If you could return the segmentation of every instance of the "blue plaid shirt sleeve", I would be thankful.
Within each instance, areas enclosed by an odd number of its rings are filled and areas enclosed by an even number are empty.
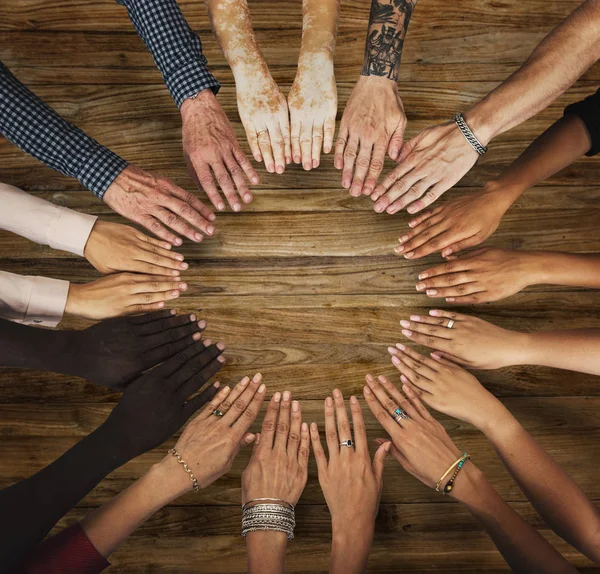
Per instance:
[[[0,61],[0,130],[7,139],[27,153],[54,169],[68,176],[77,178],[83,185],[101,199],[112,182],[129,163],[87,135],[81,130],[62,118],[50,107],[43,102],[25,86]]]
[[[193,96],[206,89],[210,89],[216,94],[221,86],[208,69],[207,61],[202,52],[202,44],[199,38],[190,28],[182,13],[176,0],[115,0],[120,4],[124,5],[137,32],[150,51],[167,87],[179,108],[184,100]]]

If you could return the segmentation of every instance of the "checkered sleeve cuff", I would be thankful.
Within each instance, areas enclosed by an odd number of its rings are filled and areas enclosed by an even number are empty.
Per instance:
[[[198,94],[201,90],[210,89],[217,95],[220,87],[220,84],[208,69],[206,63],[206,59],[202,54],[198,60],[191,62],[174,72],[169,77],[165,78],[165,83],[178,107],[181,107],[183,101]]]
[[[107,148],[99,145],[81,165],[77,177],[81,183],[95,194],[98,198],[102,199],[107,189],[121,172],[128,166],[128,162]]]

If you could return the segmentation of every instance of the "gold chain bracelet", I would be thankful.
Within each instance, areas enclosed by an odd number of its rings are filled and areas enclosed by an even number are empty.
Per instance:
[[[193,491],[198,492],[200,488],[197,480],[192,471],[188,466],[179,453],[173,448],[168,450],[168,454],[171,454],[176,457],[177,461],[182,465],[186,473],[188,473],[193,485]]]

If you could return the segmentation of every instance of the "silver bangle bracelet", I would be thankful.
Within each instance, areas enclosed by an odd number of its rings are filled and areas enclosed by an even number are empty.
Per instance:
[[[481,143],[473,133],[467,124],[462,113],[458,113],[454,116],[453,120],[457,125],[463,135],[467,141],[479,155],[484,155],[488,151],[487,147],[481,144]]]
[[[243,505],[242,526],[241,534],[245,539],[249,532],[258,531],[277,531],[284,532],[290,541],[294,538],[295,518],[295,514],[292,505],[283,501],[279,501],[272,499],[255,499]]]

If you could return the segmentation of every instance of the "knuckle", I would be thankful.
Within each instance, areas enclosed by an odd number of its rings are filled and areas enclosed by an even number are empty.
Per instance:
[[[352,148],[347,148],[344,153],[344,158],[347,159],[355,159],[357,154],[356,155],[356,150]]]
[[[455,264],[450,262],[443,265],[443,273],[445,273],[445,274],[453,272],[455,269]]]
[[[263,431],[269,432],[273,432],[275,429],[275,421],[271,420],[267,420],[263,422]]]
[[[335,429],[330,429],[332,430],[327,431],[326,435],[328,440],[332,441],[336,441],[337,439],[337,433]]]
[[[156,221],[154,221],[150,226],[150,230],[154,233],[158,233],[162,229],[162,225]]]
[[[245,417],[250,420],[254,420],[256,414],[253,408],[248,408],[244,410],[243,415]]]
[[[169,212],[165,219],[165,223],[170,226],[172,226],[177,220],[177,216],[174,214],[170,212]]]
[[[232,408],[236,409],[239,412],[243,412],[246,408],[246,404],[244,400],[240,399],[238,399],[233,403]]]
[[[279,422],[277,425],[276,430],[277,433],[287,433],[289,429],[289,425],[287,423],[283,422]]]
[[[357,166],[366,169],[369,167],[370,161],[369,163],[369,158],[367,158],[363,156],[359,156],[357,160]]]
[[[290,432],[288,436],[288,440],[292,442],[299,442],[300,440],[300,436],[298,433],[294,432]]]
[[[384,411],[382,410],[378,412],[376,416],[377,420],[382,423],[387,421],[389,417],[389,415]]]
[[[379,172],[383,170],[384,165],[382,161],[378,159],[373,159],[371,162],[371,170]]]
[[[298,452],[300,457],[304,459],[308,459],[309,455],[309,449],[305,446],[301,446]]]

